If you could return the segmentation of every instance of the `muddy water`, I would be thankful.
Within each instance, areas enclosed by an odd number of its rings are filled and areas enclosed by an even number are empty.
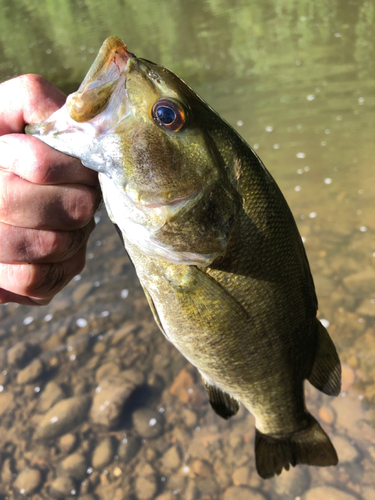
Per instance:
[[[0,306],[0,498],[51,498],[167,500],[220,499],[372,500],[375,496],[375,440],[374,417],[375,393],[375,226],[374,209],[375,187],[374,143],[375,117],[374,30],[375,10],[372,2],[275,1],[271,2],[220,1],[188,2],[181,1],[93,2],[18,2],[16,7],[4,0],[0,0],[0,80],[30,71],[42,74],[68,92],[78,87],[103,39],[112,34],[122,37],[136,54],[169,66],[199,92],[254,147],[280,185],[292,209],[304,239],[318,294],[321,314],[343,360],[343,390],[338,398],[325,397],[306,384],[307,405],[330,435],[339,453],[340,465],[326,469],[298,467],[266,482],[256,475],[253,449],[254,419],[243,409],[227,423],[212,412],[195,371],[156,328],[132,266],[103,209],[96,215],[97,226],[89,245],[86,267],[48,307],[32,308],[9,304]]]

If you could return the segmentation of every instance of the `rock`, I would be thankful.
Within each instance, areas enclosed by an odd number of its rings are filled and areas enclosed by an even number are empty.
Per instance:
[[[191,390],[194,384],[194,380],[191,374],[184,368],[180,371],[170,389],[171,394],[179,398],[183,403],[187,403],[190,398],[190,394],[189,390]]]
[[[368,268],[357,273],[351,274],[343,279],[343,282],[348,291],[353,294],[370,295],[374,290],[375,274],[375,270],[371,267]]]
[[[90,336],[87,334],[81,335],[83,334],[76,334],[68,337],[67,342],[67,350],[69,358],[71,355],[80,356],[88,352],[89,347],[90,343]]]
[[[74,434],[64,434],[59,440],[58,444],[61,452],[65,454],[69,453],[73,450],[76,445],[77,441],[77,436]]]
[[[352,444],[346,436],[338,435],[331,438],[332,443],[336,450],[339,458],[340,464],[347,463],[352,463],[360,458],[359,452],[356,446]]]
[[[123,439],[120,443],[117,454],[122,461],[127,462],[133,459],[136,455],[142,446],[141,439],[137,437],[131,436],[131,437]]]
[[[27,384],[33,382],[39,378],[42,374],[44,370],[44,365],[40,359],[36,358],[28,365],[25,368],[18,372],[17,379],[17,384]]]
[[[103,379],[116,375],[120,372],[120,368],[116,363],[112,362],[108,362],[103,364],[96,370],[95,377],[96,382],[98,383]]]
[[[18,366],[25,362],[31,356],[32,346],[26,342],[18,342],[12,347],[8,350],[7,354],[7,358],[8,364],[12,365],[16,365]]]
[[[196,460],[191,464],[191,468],[196,475],[198,476],[207,477],[211,477],[212,475],[212,468],[210,464],[204,461],[200,460]]]
[[[137,477],[135,481],[135,489],[138,500],[150,500],[154,499],[157,491],[157,482],[156,477],[152,475],[153,476],[141,477]]]
[[[170,470],[175,470],[180,467],[181,463],[181,457],[178,449],[176,446],[172,446],[164,453],[161,459],[162,466]]]
[[[357,497],[354,496],[349,493],[343,491],[331,486],[320,486],[311,489],[302,496],[303,500],[356,500]]]
[[[15,405],[14,400],[14,394],[11,392],[3,392],[1,393],[0,394],[0,416],[2,416],[6,413],[12,411]]]
[[[60,385],[53,381],[50,381],[45,387],[41,394],[38,404],[37,408],[40,413],[44,413],[48,411],[52,406],[66,397],[66,396]]]
[[[249,480],[251,475],[251,471],[249,467],[244,466],[235,470],[232,476],[233,483],[235,486],[248,485]]]
[[[167,492],[157,496],[155,500],[176,500],[176,495],[175,495],[171,492]]]
[[[199,477],[196,479],[196,483],[197,487],[203,495],[204,496],[209,496],[209,498],[215,497],[217,494],[219,489],[217,484],[213,478]]]
[[[282,475],[273,477],[270,481],[272,489],[281,500],[288,499],[294,499],[302,494],[309,487],[310,481],[310,476],[308,468],[304,466],[299,466],[291,469],[287,472],[283,471]]]
[[[355,380],[355,373],[354,371],[348,364],[342,363],[342,381],[341,390],[345,393],[354,382]]]
[[[142,384],[144,380],[144,376],[141,372],[134,370],[126,370],[116,375],[108,377],[100,381],[100,385],[96,388],[96,392],[90,413],[90,418],[93,423],[102,425],[107,428],[112,428],[118,424],[126,402],[137,386]]]
[[[39,424],[34,435],[35,439],[48,439],[58,437],[70,431],[82,422],[86,418],[90,405],[92,399],[88,396],[77,396],[63,400],[54,405],[45,415]]]
[[[233,486],[226,489],[223,496],[223,500],[267,500],[261,493],[243,486]]]
[[[75,483],[70,477],[66,476],[58,476],[52,483],[50,489],[50,493],[52,497],[60,499],[64,499],[65,497],[76,496],[76,488]]]
[[[327,405],[322,406],[319,410],[319,416],[323,422],[324,422],[331,425],[333,424],[336,418],[336,416],[335,412],[332,407],[327,404]]]
[[[21,471],[14,482],[14,486],[19,490],[21,495],[29,495],[34,492],[38,489],[42,482],[42,476],[39,470],[32,468],[27,467]]]
[[[191,428],[192,428],[196,427],[198,419],[197,414],[192,411],[186,408],[184,408],[181,413],[182,418],[186,427]]]
[[[87,472],[88,466],[87,461],[84,455],[83,455],[79,451],[68,456],[58,465],[57,470],[59,476],[68,476],[74,479],[83,480],[87,476]]]
[[[375,294],[372,294],[371,297],[364,300],[357,309],[356,311],[358,315],[363,316],[375,317]]]
[[[141,409],[137,410],[133,413],[133,424],[137,432],[141,437],[146,439],[153,438],[160,436],[163,431],[164,421],[162,414],[154,410],[146,408]]]
[[[110,436],[102,440],[96,447],[93,453],[92,458],[92,466],[98,469],[103,467],[109,464],[113,459],[115,451],[114,443]]]
[[[93,287],[93,283],[91,282],[85,282],[81,284],[73,291],[72,296],[72,298],[74,303],[80,303],[85,297],[92,289]]]

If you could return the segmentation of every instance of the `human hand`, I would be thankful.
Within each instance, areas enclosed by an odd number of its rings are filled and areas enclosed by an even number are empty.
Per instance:
[[[84,267],[87,241],[95,225],[93,217],[101,198],[97,174],[83,166],[79,160],[56,151],[37,139],[23,133],[26,124],[37,123],[47,118],[65,103],[66,96],[49,82],[38,75],[24,75],[0,84],[0,303],[13,302],[28,305],[45,305]]]

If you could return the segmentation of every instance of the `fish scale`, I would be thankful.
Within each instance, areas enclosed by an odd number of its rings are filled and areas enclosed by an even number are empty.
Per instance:
[[[238,411],[240,401],[254,415],[256,428],[255,449],[257,471],[265,479],[299,463],[320,466],[336,465],[338,458],[328,437],[306,408],[304,397],[304,379],[327,394],[336,395],[340,392],[341,367],[336,350],[326,330],[316,317],[317,303],[313,281],[302,241],[290,210],[276,183],[259,158],[236,132],[181,80],[169,70],[131,54],[121,40],[111,36],[104,43],[92,67],[77,92],[68,97],[67,104],[41,124],[27,127],[27,131],[58,150],[79,158],[85,166],[98,171],[106,208],[122,239],[136,270],[157,323],[164,334],[200,372],[212,407],[225,420]]]

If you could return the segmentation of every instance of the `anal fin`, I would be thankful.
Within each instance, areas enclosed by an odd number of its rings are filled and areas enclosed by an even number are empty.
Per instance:
[[[237,400],[233,398],[227,393],[221,389],[216,386],[212,385],[207,382],[203,376],[202,377],[204,386],[206,390],[211,406],[216,413],[221,417],[227,420],[238,412],[239,408],[239,404]]]
[[[340,393],[341,387],[341,364],[335,347],[325,327],[317,319],[318,345],[312,369],[308,379],[311,384],[324,393],[328,395],[336,396]]]

